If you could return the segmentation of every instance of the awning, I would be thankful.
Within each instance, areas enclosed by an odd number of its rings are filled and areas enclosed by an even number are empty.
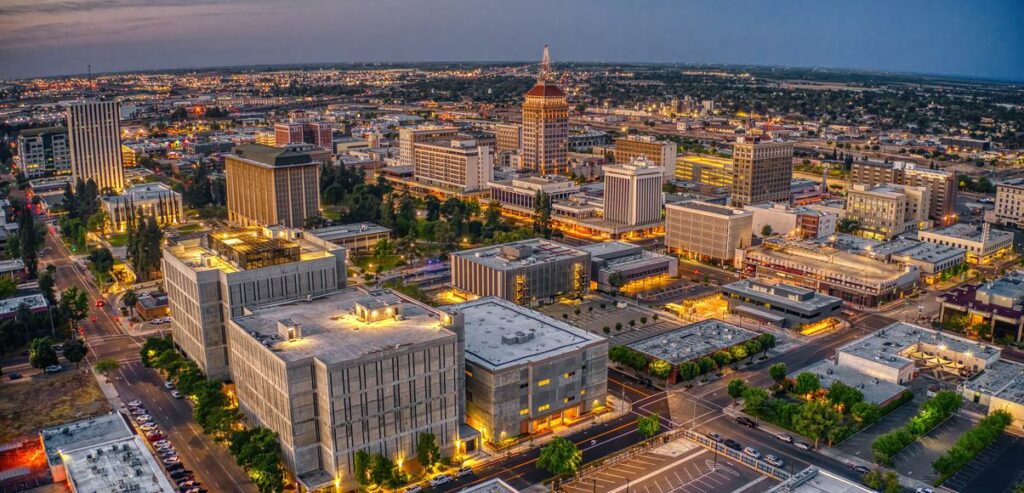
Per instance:
[[[758,319],[773,322],[781,326],[787,319],[783,316],[766,311],[761,310],[745,305],[740,305],[735,308],[735,311],[743,313],[754,317]]]

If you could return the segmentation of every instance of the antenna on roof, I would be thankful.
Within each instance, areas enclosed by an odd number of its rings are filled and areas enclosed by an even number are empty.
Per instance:
[[[550,77],[550,59],[549,48],[547,44],[545,44],[543,50],[543,54],[538,77],[538,82],[547,82]]]

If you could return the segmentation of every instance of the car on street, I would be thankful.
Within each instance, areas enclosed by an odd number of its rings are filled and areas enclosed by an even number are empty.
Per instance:
[[[144,404],[139,400],[134,400],[126,404],[130,407],[140,407]]]
[[[178,462],[164,467],[171,475],[172,479],[175,479],[174,473],[184,469],[184,465],[180,462]]]
[[[171,466],[175,464],[181,463],[181,462],[180,458],[176,456],[171,457],[163,460],[162,463],[163,463],[165,467]]]
[[[457,471],[455,475],[456,479],[460,479],[471,476],[473,475],[473,471],[471,467],[467,466],[464,466]]]
[[[184,481],[177,483],[179,490],[183,492],[187,491],[192,488],[200,486],[200,483],[190,479],[191,480]]]
[[[158,432],[152,432],[147,434],[146,433],[146,438],[151,442],[157,441],[165,438],[166,437],[162,434]]]
[[[708,432],[706,433],[706,437],[715,442],[720,443],[722,442],[722,438],[720,434],[717,433],[712,431],[713,432]]]
[[[756,459],[760,459],[761,457],[761,453],[756,449],[752,447],[747,447],[743,449],[743,453],[746,455]]]
[[[207,490],[206,490],[202,488],[194,488],[189,490],[185,493],[207,493]]]
[[[171,445],[169,441],[170,440],[160,440],[152,443],[156,447],[160,447],[167,446]]]
[[[152,421],[152,417],[150,415],[146,414],[139,414],[135,416],[135,420],[138,422],[143,421]]]
[[[781,433],[779,433],[774,435],[775,438],[781,441],[792,444],[794,441],[793,437],[789,435]]]
[[[178,479],[186,477],[194,477],[193,471],[182,468],[178,469],[169,473],[172,479]]]
[[[746,426],[752,428],[756,428],[758,425],[752,420],[743,416],[735,417],[735,422],[741,425]]]
[[[766,454],[763,459],[763,461],[775,467],[780,468],[785,466],[784,460],[772,454]]]
[[[176,399],[180,399],[183,398],[183,394],[177,390],[172,390],[171,392],[171,396]]]
[[[447,474],[440,474],[435,476],[429,480],[430,487],[436,487],[447,483],[451,481],[452,477]]]
[[[63,368],[59,365],[49,365],[44,368],[44,372],[47,374],[52,374],[61,372]]]
[[[794,443],[794,445],[798,448],[802,450],[812,450],[812,446],[811,445],[804,442],[799,441]]]
[[[404,491],[404,493],[421,493],[423,490],[422,486],[418,485],[414,485],[407,487]]]
[[[738,451],[742,450],[742,446],[736,441],[732,439],[725,439],[723,442],[724,445],[729,448]]]
[[[152,424],[146,424],[139,427],[141,431],[148,433],[154,431],[154,430],[159,431],[159,430],[156,425]]]
[[[934,490],[930,488],[926,487],[918,487],[915,491],[915,493],[934,493]]]
[[[96,308],[97,307],[101,307],[105,306],[105,302],[101,299],[97,299],[95,303]]]
[[[174,384],[172,381],[168,380],[166,380],[163,385],[165,389],[171,390],[175,388]]]
[[[9,374],[8,375],[9,380],[17,380],[22,378],[22,374],[17,372],[13,372]]]
[[[867,466],[853,464],[849,464],[852,470],[853,470],[858,473],[863,474],[870,472],[870,470]]]

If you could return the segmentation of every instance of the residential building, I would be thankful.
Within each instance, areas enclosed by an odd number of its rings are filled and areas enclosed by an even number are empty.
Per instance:
[[[737,253],[736,265],[746,276],[801,286],[862,306],[873,307],[898,299],[914,290],[920,280],[920,271],[914,265],[898,266],[817,243],[768,240],[760,246]]]
[[[588,292],[590,281],[590,255],[585,251],[543,239],[529,239],[520,241],[454,252],[450,254],[452,285],[455,289],[472,297],[495,296],[522,305],[534,305],[552,301],[561,296],[582,296]]]
[[[750,245],[752,233],[753,214],[750,212],[698,201],[688,201],[683,203],[666,204],[665,246],[669,252],[690,258],[723,263],[731,262],[735,258],[736,250],[746,248]]]
[[[675,171],[675,178],[682,180],[696,182],[711,186],[728,188],[732,186],[734,172],[733,159],[701,155],[687,155],[676,158]]]
[[[604,219],[622,223],[631,226],[661,222],[664,197],[661,189],[663,168],[644,158],[633,158],[626,164],[604,166]]]
[[[994,217],[997,224],[1013,226],[1020,228],[1024,228],[1024,178],[1020,178],[1001,182],[996,185],[996,193],[994,211]]]
[[[616,163],[628,163],[636,158],[643,158],[657,166],[663,171],[665,181],[671,179],[674,173],[677,151],[677,143],[670,141],[659,141],[654,136],[638,135],[630,135],[623,138],[615,139],[614,159]]]
[[[722,291],[731,311],[741,317],[748,318],[785,328],[796,328],[821,321],[838,314],[843,303],[839,298],[819,293],[814,290],[788,284],[755,280],[742,280],[722,286]]]
[[[670,279],[678,277],[678,259],[673,256],[650,252],[636,245],[619,241],[606,241],[579,246],[579,249],[588,252],[591,257],[590,279],[595,287],[601,291],[610,292],[622,291],[627,293],[665,283]]]
[[[997,260],[1013,253],[1013,233],[992,228],[988,223],[979,226],[961,223],[937,230],[919,231],[918,236],[919,241],[958,248],[965,250],[967,262],[973,265],[987,265]]]
[[[263,226],[280,225],[291,228],[298,228],[304,225],[306,218],[320,216],[319,170],[323,162],[315,160],[310,152],[303,147],[289,146],[282,148],[251,144],[236,147],[233,153],[225,156],[225,167],[228,211],[230,221],[241,226]]]
[[[119,103],[115,101],[84,101],[67,105],[68,140],[71,156],[71,163],[73,182],[93,180],[97,185],[98,189],[119,192],[124,188],[124,175],[121,148],[121,133],[119,113]]]
[[[418,127],[399,128],[399,153],[401,165],[411,167],[415,165],[415,145],[419,142],[437,140],[454,137],[459,132],[458,128],[450,126],[423,125]]]
[[[417,436],[431,432],[445,457],[454,455],[455,445],[472,437],[462,431],[464,388],[463,317],[442,312],[390,290],[368,291],[358,288],[350,288],[244,310],[227,321],[227,342],[239,408],[249,425],[266,427],[278,434],[284,465],[305,491],[355,490],[359,487],[356,481],[355,454],[360,451],[381,454],[397,463],[416,456]]]
[[[163,247],[162,270],[172,318],[171,327],[175,343],[209,378],[225,378],[228,374],[228,355],[224,329],[225,320],[242,314],[246,307],[319,295],[346,286],[345,249],[297,229],[249,227],[243,229],[216,231],[199,238],[190,238],[169,242]]]
[[[939,319],[946,323],[954,316],[967,316],[968,329],[976,332],[979,325],[987,326],[991,340],[1007,340],[1018,342],[1024,341],[1024,271],[1019,270],[1007,274],[1001,278],[981,284],[973,284],[963,285],[945,293],[940,294],[938,298],[941,302]]]
[[[17,159],[18,169],[29,178],[36,178],[49,175],[59,175],[71,173],[71,158],[67,129],[63,127],[44,127],[24,130],[18,133],[17,144]]]
[[[131,218],[154,217],[159,225],[175,225],[183,222],[183,206],[181,194],[177,193],[165,184],[158,182],[151,182],[128,187],[120,194],[116,195],[100,196],[101,204],[107,215],[110,229],[115,232],[124,232]]]
[[[567,158],[569,130],[569,107],[566,94],[553,80],[550,71],[550,61],[546,45],[537,84],[525,94],[525,100],[522,106],[522,140],[521,163],[522,167],[542,175],[555,174],[568,175],[568,163]]]
[[[733,172],[731,202],[733,206],[740,207],[744,205],[768,202],[788,202],[790,195],[790,184],[793,176],[792,167],[793,145],[789,143],[768,141],[763,141],[756,137],[739,137],[733,147]]]
[[[779,235],[792,237],[816,239],[829,237],[835,233],[838,219],[836,214],[815,209],[806,206],[790,207],[782,203],[766,203],[743,206],[743,209],[753,214],[752,231],[754,235],[763,236],[766,226],[770,228],[770,235]]]
[[[494,166],[493,159],[493,149],[488,146],[480,145],[474,140],[456,139],[450,140],[437,140],[414,143],[414,176],[418,181],[432,185],[451,188],[461,192],[467,192],[485,190],[493,177]]]
[[[366,222],[360,223],[331,226],[309,230],[313,234],[323,240],[345,248],[348,252],[357,253],[372,253],[378,242],[392,239],[392,229]]]
[[[859,225],[858,234],[870,238],[888,240],[900,234],[926,226],[929,195],[926,188],[920,187],[892,185],[874,186],[854,184],[848,192],[846,206],[846,218],[858,221]]]
[[[481,432],[482,439],[496,446],[507,445],[509,441],[528,435],[547,432],[556,427],[573,423],[586,416],[606,408],[608,342],[604,338],[524,307],[496,297],[483,298],[442,308],[449,313],[462,315],[465,328],[466,424]]]
[[[892,163],[873,161],[854,161],[851,166],[850,183],[874,186],[890,184],[927,187],[929,194],[929,201],[928,217],[941,225],[948,225],[956,222],[956,208],[957,186],[955,173],[950,171],[920,167],[913,163],[901,162]]]

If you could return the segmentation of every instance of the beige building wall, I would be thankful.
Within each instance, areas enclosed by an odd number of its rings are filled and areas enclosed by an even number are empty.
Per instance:
[[[230,222],[244,226],[261,226],[280,225],[291,228],[302,228],[306,218],[319,215],[320,206],[319,191],[319,162],[315,161],[307,164],[275,167],[230,155],[225,160],[225,166],[228,209]]]
[[[789,201],[791,189],[793,145],[789,143],[761,141],[755,138],[741,137],[733,146],[733,174],[731,198],[731,205],[739,207],[744,205],[768,202]]]
[[[678,204],[666,204],[666,230],[665,243],[668,251],[689,257],[726,262],[732,261],[736,254],[736,249],[749,247],[752,235],[753,213],[695,201]]]
[[[100,191],[107,190],[119,192],[124,188],[123,156],[121,150],[121,136],[119,103],[115,101],[87,101],[71,104],[67,107],[68,141],[70,150],[73,184],[79,179],[85,181],[94,180]]]
[[[400,161],[403,166],[414,166],[415,162],[415,151],[414,147],[416,143],[432,140],[453,137],[458,133],[458,129],[454,127],[424,126],[423,127],[399,128],[399,143]]]
[[[565,95],[558,87],[539,85],[528,93],[522,108],[522,166],[543,175],[552,174],[568,175],[568,139],[569,133],[568,116],[569,106]]]

